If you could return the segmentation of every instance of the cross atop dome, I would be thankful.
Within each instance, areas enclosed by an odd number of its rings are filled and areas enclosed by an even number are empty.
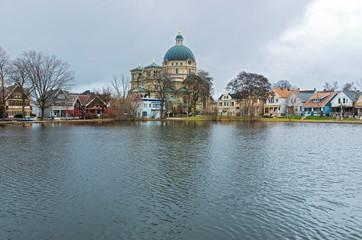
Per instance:
[[[183,37],[180,32],[181,27],[179,27],[178,35],[176,37],[176,45],[183,45]]]

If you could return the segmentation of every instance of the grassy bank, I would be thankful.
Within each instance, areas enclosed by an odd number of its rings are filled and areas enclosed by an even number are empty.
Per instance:
[[[290,122],[309,123],[331,123],[350,124],[362,124],[362,121],[358,120],[336,120],[334,117],[333,120],[329,119],[319,119],[321,120],[313,119],[303,119],[305,120],[297,119],[278,118],[261,118],[258,120],[266,122]]]
[[[29,124],[36,123],[60,123],[75,122],[79,123],[84,122],[110,122],[115,121],[115,119],[107,118],[103,119],[88,119],[70,120],[46,120],[40,121],[42,120],[30,121],[0,121],[0,124],[16,124],[31,123]]]
[[[132,120],[127,121],[251,121],[274,122],[287,122],[310,123],[334,123],[357,124],[362,124],[362,121],[354,119],[346,118],[343,120],[337,120],[334,118],[320,117],[319,121],[317,117],[308,117],[302,121],[300,116],[294,116],[291,120],[285,117],[275,118],[266,118],[256,117],[252,118],[248,117],[230,116],[224,116],[215,118],[215,116],[199,115],[201,116],[195,116],[184,118],[170,118],[161,120],[157,119],[149,119],[139,118]],[[69,120],[61,120],[27,121],[0,121],[0,124],[21,124],[28,123],[26,124],[41,123],[79,123],[104,122],[108,122],[119,121],[112,118],[106,118],[104,119],[91,119]]]

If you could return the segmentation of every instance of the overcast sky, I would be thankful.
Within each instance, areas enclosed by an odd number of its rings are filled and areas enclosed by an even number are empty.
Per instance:
[[[264,74],[272,83],[285,78],[302,89],[322,88],[323,83],[327,81],[351,82],[362,79],[362,0],[268,0],[202,1],[186,0],[180,1],[134,0],[130,1],[110,0],[57,0],[1,0],[0,44],[13,59],[26,50],[35,50],[57,55],[61,59],[69,63],[76,72],[76,84],[75,91],[92,90],[108,85],[114,75],[130,75],[129,70],[137,66],[140,59],[142,67],[151,64],[153,56],[160,65],[167,50],[174,45],[179,25],[184,39],[184,44],[192,50],[195,56],[198,68],[208,71],[214,78],[215,97],[224,92],[226,84],[242,71]]]

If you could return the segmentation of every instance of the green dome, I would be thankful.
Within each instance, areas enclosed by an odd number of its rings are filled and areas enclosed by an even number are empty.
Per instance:
[[[165,60],[170,61],[178,61],[176,60],[187,61],[188,59],[192,59],[195,63],[195,59],[194,55],[191,50],[187,47],[183,45],[183,36],[179,33],[176,37],[176,45],[169,49],[166,53],[164,57],[164,62]]]
[[[192,59],[195,63],[195,58],[193,53],[192,52],[188,47],[181,45],[178,45],[174,46],[167,51],[164,57],[164,60],[171,61],[178,60],[187,61],[188,59]]]

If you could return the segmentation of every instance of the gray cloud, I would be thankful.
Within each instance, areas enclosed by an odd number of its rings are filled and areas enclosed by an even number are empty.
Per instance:
[[[137,66],[139,59],[144,66],[152,63],[153,56],[160,65],[166,52],[172,46],[179,26],[185,39],[184,43],[194,52],[199,68],[209,71],[215,79],[215,95],[222,93],[227,83],[241,71],[257,72],[268,77],[273,81],[291,77],[290,81],[300,85],[298,73],[304,78],[308,72],[301,71],[290,72],[283,62],[285,52],[272,50],[283,49],[283,42],[280,38],[304,20],[306,11],[313,1],[266,0],[254,1],[176,1],[117,1],[113,0],[99,1],[80,1],[66,0],[60,1],[38,0],[1,0],[0,7],[2,13],[0,46],[6,49],[11,56],[15,57],[23,51],[32,49],[56,55],[70,64],[76,72],[77,90],[91,89],[102,86],[111,80],[112,75],[129,74],[129,70]],[[293,52],[293,45],[287,44],[286,49]],[[309,74],[319,76],[313,70],[309,68]],[[301,86],[312,88],[312,83]]]

